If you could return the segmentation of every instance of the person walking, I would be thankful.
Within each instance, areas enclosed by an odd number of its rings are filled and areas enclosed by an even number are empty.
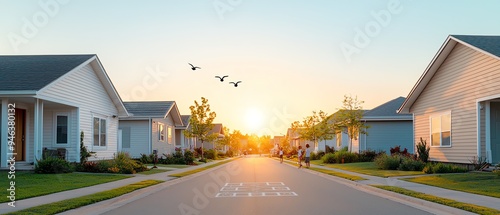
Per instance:
[[[280,163],[283,163],[283,149],[281,146],[279,149],[279,153]]]
[[[309,147],[311,146],[308,144],[306,144],[305,156],[305,160],[306,168],[309,168],[310,166],[310,157],[311,151]]]
[[[302,151],[302,146],[299,146],[298,149],[298,153],[297,151],[298,155],[298,161],[299,167],[297,168],[301,168],[302,166],[302,162],[301,164],[303,154]]]

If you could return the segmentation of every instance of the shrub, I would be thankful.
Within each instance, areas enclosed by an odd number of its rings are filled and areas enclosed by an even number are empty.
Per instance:
[[[95,152],[89,151],[88,151],[86,146],[85,146],[83,141],[84,139],[84,133],[85,132],[81,131],[80,136],[80,163],[83,164],[88,161],[88,157],[93,156],[91,155],[96,153]]]
[[[325,147],[325,154],[330,153],[334,153],[335,152],[335,148],[333,147],[331,147],[327,145]]]
[[[471,161],[469,158],[470,163],[473,165],[474,169],[474,170],[478,171],[483,169],[484,168],[489,166],[489,162],[488,164],[486,157],[478,157],[474,156]]]
[[[142,154],[141,152],[141,157],[139,159],[140,162],[144,164],[147,164],[154,163],[154,154],[149,154],[151,155]]]
[[[332,153],[326,153],[321,159],[323,163],[335,163],[335,155]]]
[[[55,157],[53,157],[49,156],[42,160],[38,160],[36,165],[35,166],[35,173],[41,173],[45,174],[50,173],[66,173],[73,172],[73,168],[70,163],[65,160]]]
[[[135,160],[131,159],[128,153],[122,152],[118,152],[115,156],[113,160],[111,161],[114,165],[112,166],[115,166],[120,169],[120,173],[129,174],[134,174],[137,172],[141,172],[147,170],[147,167],[146,167],[141,163]],[[106,161],[102,161],[100,162],[104,162]]]
[[[419,141],[416,146],[417,150],[418,159],[423,162],[426,163],[428,162],[430,148],[428,147],[427,146],[426,140],[423,140],[422,136],[420,139],[420,143]]]
[[[380,152],[378,153],[373,150],[365,150],[359,154],[359,162],[370,162],[374,161],[375,157],[380,154],[386,152]]]
[[[378,156],[374,159],[374,161],[376,165],[379,169],[390,170],[396,170],[399,168],[401,161],[401,156],[399,155],[392,155],[390,156],[384,153]]]
[[[345,152],[349,151],[348,148],[348,146],[343,147],[340,151],[344,151]]]
[[[201,158],[200,157],[199,162],[203,162],[206,163],[207,161],[207,159],[205,158]]]
[[[338,151],[334,153],[334,155],[336,163],[348,163],[357,162],[358,160],[358,154],[342,150],[343,151]]]
[[[325,154],[326,153],[322,151],[318,151],[317,153],[312,152],[311,155],[310,159],[313,160],[320,160]]]
[[[194,164],[194,155],[192,151],[187,150],[187,151],[184,152],[184,158],[185,164],[192,165],[190,164]]]
[[[230,149],[228,151],[227,149],[226,156],[229,157],[233,157],[234,155],[234,151]]]
[[[455,165],[451,164],[439,163],[426,163],[428,164],[424,167],[423,171],[428,174],[437,173],[460,173],[467,172],[469,171],[465,168]]]
[[[401,151],[401,147],[398,145],[399,146],[395,146],[393,149],[391,146],[390,150],[390,154],[393,155],[398,154],[406,156],[410,156],[410,152],[409,154],[408,151],[405,147],[403,151]]]
[[[208,149],[210,150],[205,150],[204,152],[204,156],[207,160],[208,159],[214,160],[217,159],[218,154],[216,153],[218,152],[212,149]]]
[[[425,164],[423,161],[412,159],[414,158],[408,157],[403,157],[398,169],[404,171],[422,171],[425,166]]]

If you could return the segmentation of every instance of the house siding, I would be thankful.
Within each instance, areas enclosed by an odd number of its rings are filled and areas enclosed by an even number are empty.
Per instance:
[[[153,150],[158,150],[158,154],[160,155],[165,154],[170,154],[174,152],[175,148],[175,129],[174,122],[172,118],[171,114],[168,114],[166,118],[156,118],[152,120],[156,122],[152,124],[152,144]],[[159,135],[158,127],[158,123],[163,123],[165,126],[165,131],[166,135],[165,136],[166,140],[164,141],[160,141],[158,137]],[[168,142],[168,127],[171,127],[172,131],[172,142]]]
[[[379,151],[385,151],[386,153],[390,153],[390,148],[397,146],[401,146],[401,150],[407,148],[410,153],[414,153],[413,142],[413,125],[412,121],[373,121],[365,123],[370,127],[366,130],[368,134],[362,134],[359,139],[360,145],[360,151],[370,150]]]
[[[91,157],[89,160],[98,159],[96,160],[111,159],[117,151],[118,117],[111,117],[119,114],[117,109],[91,65],[88,64],[78,69],[70,72],[60,78],[46,87],[39,91],[39,95],[47,100],[55,101],[64,104],[79,107],[79,114],[80,130],[84,132],[84,142],[89,150],[96,152],[95,157]],[[93,117],[98,117],[106,119],[107,132],[106,137],[106,147],[95,147],[93,144]],[[69,153],[76,154],[76,149],[79,145],[75,137],[71,144],[76,148]]]
[[[144,154],[148,155],[152,153],[149,148],[149,134],[148,136],[149,130],[149,120],[120,120],[119,125],[119,129],[130,128],[130,148],[124,148],[122,147],[121,151],[126,152],[132,157],[137,158]]]
[[[451,112],[451,147],[431,147],[430,152],[430,159],[435,161],[465,163],[470,163],[470,159],[477,156],[477,129],[476,100],[488,96],[500,94],[500,74],[500,63],[498,60],[467,47],[459,43],[456,45],[429,82],[416,101],[410,108],[410,112],[415,113],[414,141],[418,142],[421,137],[427,140],[430,146],[430,126],[429,117],[435,114],[446,112]]]

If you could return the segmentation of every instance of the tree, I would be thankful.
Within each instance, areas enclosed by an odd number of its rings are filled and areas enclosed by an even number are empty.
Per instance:
[[[319,113],[313,110],[313,115],[305,117],[302,123],[298,121],[293,122],[291,127],[293,131],[298,133],[301,138],[308,140],[313,141],[315,149],[316,151],[318,147],[318,140],[332,139],[333,137],[330,126],[328,126],[328,122],[329,118],[326,113],[320,110]]]
[[[366,129],[368,128],[361,119],[363,117],[364,111],[361,106],[365,101],[358,101],[357,96],[353,98],[350,96],[344,95],[343,105],[341,109],[335,114],[335,118],[336,126],[340,127],[344,127],[346,134],[350,137],[349,147],[349,151],[352,152],[352,143],[353,139],[357,140],[359,134],[366,134]]]
[[[242,140],[243,136],[239,130],[233,130],[233,131],[230,135],[229,133],[230,138],[229,145],[231,150],[236,151],[240,151],[242,147],[241,142],[241,138]]]
[[[201,97],[202,102],[201,105],[195,100],[194,102],[195,104],[194,106],[190,106],[191,116],[189,120],[190,126],[191,124],[191,129],[183,131],[186,137],[193,137],[197,139],[195,140],[200,140],[202,144],[201,149],[201,157],[203,160],[203,146],[204,142],[209,142],[214,141],[217,137],[217,133],[210,134],[210,132],[213,128],[214,125],[212,123],[216,116],[216,112],[211,112],[210,106],[208,103],[208,99]]]

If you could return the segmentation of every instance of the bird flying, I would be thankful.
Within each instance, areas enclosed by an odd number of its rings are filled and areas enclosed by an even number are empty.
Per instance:
[[[191,65],[192,69],[191,67],[192,70],[200,69],[202,68],[192,65],[194,64],[189,63],[187,64]]]
[[[242,82],[243,81],[239,81],[235,82],[229,82],[229,84],[233,84],[235,86],[233,87],[238,87],[238,84]]]
[[[224,78],[228,77],[228,75],[226,75],[221,77],[219,76],[215,76],[215,78],[219,78],[222,83],[224,80]]]

